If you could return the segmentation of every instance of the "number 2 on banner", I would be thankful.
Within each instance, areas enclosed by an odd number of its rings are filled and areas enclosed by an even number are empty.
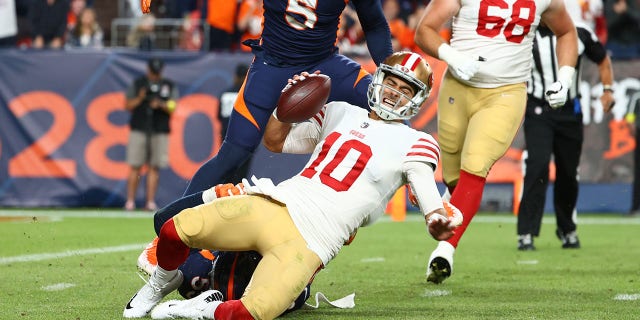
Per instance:
[[[301,174],[303,177],[311,178],[317,174],[319,169],[319,178],[322,183],[330,187],[336,191],[347,191],[355,181],[362,173],[372,155],[370,147],[358,140],[348,140],[338,146],[336,146],[336,142],[341,135],[339,132],[333,132],[327,136],[321,150],[316,159],[312,162],[310,166],[304,169]],[[358,152],[359,156],[354,162],[348,173],[340,180],[330,176],[339,165],[346,160],[351,150]],[[330,150],[336,147],[339,149],[335,152],[334,158],[322,167],[319,166],[327,157]]]
[[[476,32],[480,35],[492,38],[503,32],[505,37],[507,41],[515,43],[521,43],[525,36],[528,34],[535,19],[536,5],[535,1],[531,0],[516,0],[512,5],[510,18],[503,31],[501,30],[507,20],[497,15],[490,15],[490,8],[493,8],[492,12],[509,9],[509,4],[503,0],[481,0],[478,15],[478,23]],[[514,32],[517,26],[521,28],[518,32]],[[520,17],[523,13],[527,17]]]

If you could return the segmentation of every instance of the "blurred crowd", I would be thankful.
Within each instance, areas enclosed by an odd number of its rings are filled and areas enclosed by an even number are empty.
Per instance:
[[[151,14],[141,15],[139,0],[19,0],[0,0],[0,47],[68,49],[81,48],[99,49],[105,46],[105,39],[113,35],[109,34],[111,21],[116,18],[130,18],[132,23],[123,45],[146,50],[161,49],[225,51],[249,51],[248,47],[241,45],[243,40],[260,37],[263,8],[263,0],[153,0]],[[564,0],[576,24],[587,26],[596,32],[601,42],[605,44],[614,60],[640,58],[640,0]],[[382,0],[383,10],[391,28],[394,51],[404,49],[420,52],[413,40],[416,26],[429,0]],[[368,55],[362,30],[355,10],[348,6],[341,18],[338,44],[342,53],[354,55]],[[119,6],[123,2],[127,10],[100,20],[101,15],[107,13],[96,9]],[[169,47],[158,45],[158,39],[165,33],[176,34],[176,39]],[[173,29],[161,28],[159,21],[171,21]],[[445,27],[441,32],[445,39],[449,36],[449,29]]]

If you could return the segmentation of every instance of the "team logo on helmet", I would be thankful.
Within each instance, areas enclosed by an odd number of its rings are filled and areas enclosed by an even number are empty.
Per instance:
[[[422,105],[429,95],[433,84],[433,73],[430,67],[419,54],[409,52],[397,52],[388,57],[377,69],[373,76],[372,82],[369,86],[367,94],[369,105],[374,112],[384,120],[409,119],[418,113]],[[412,87],[415,94],[411,97],[384,84],[384,79],[389,76],[392,76],[402,80]],[[383,101],[385,90],[395,92],[398,97],[393,106],[388,98]]]

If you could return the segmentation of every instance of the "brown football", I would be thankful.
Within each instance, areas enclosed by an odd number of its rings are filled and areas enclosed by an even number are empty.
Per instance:
[[[313,74],[283,90],[279,99],[276,111],[276,116],[280,122],[295,123],[304,121],[316,115],[326,103],[330,93],[331,85],[331,81],[330,77],[322,74]]]

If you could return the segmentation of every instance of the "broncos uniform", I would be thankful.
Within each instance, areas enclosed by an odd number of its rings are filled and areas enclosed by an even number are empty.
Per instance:
[[[234,106],[230,119],[227,134],[217,155],[202,165],[195,174],[185,192],[185,196],[207,189],[219,183],[228,182],[235,170],[246,161],[260,143],[266,123],[275,108],[282,89],[290,77],[305,71],[311,72],[318,70],[332,78],[332,86],[329,101],[344,101],[367,108],[366,91],[372,77],[359,64],[347,57],[339,54],[336,45],[337,32],[341,14],[348,1],[308,0],[304,1],[290,0],[264,0],[263,4],[264,10],[264,19],[261,40],[246,40],[244,44],[250,46],[255,56]],[[392,53],[389,27],[382,11],[380,0],[350,0],[356,10],[365,35],[370,54],[377,65]]]

